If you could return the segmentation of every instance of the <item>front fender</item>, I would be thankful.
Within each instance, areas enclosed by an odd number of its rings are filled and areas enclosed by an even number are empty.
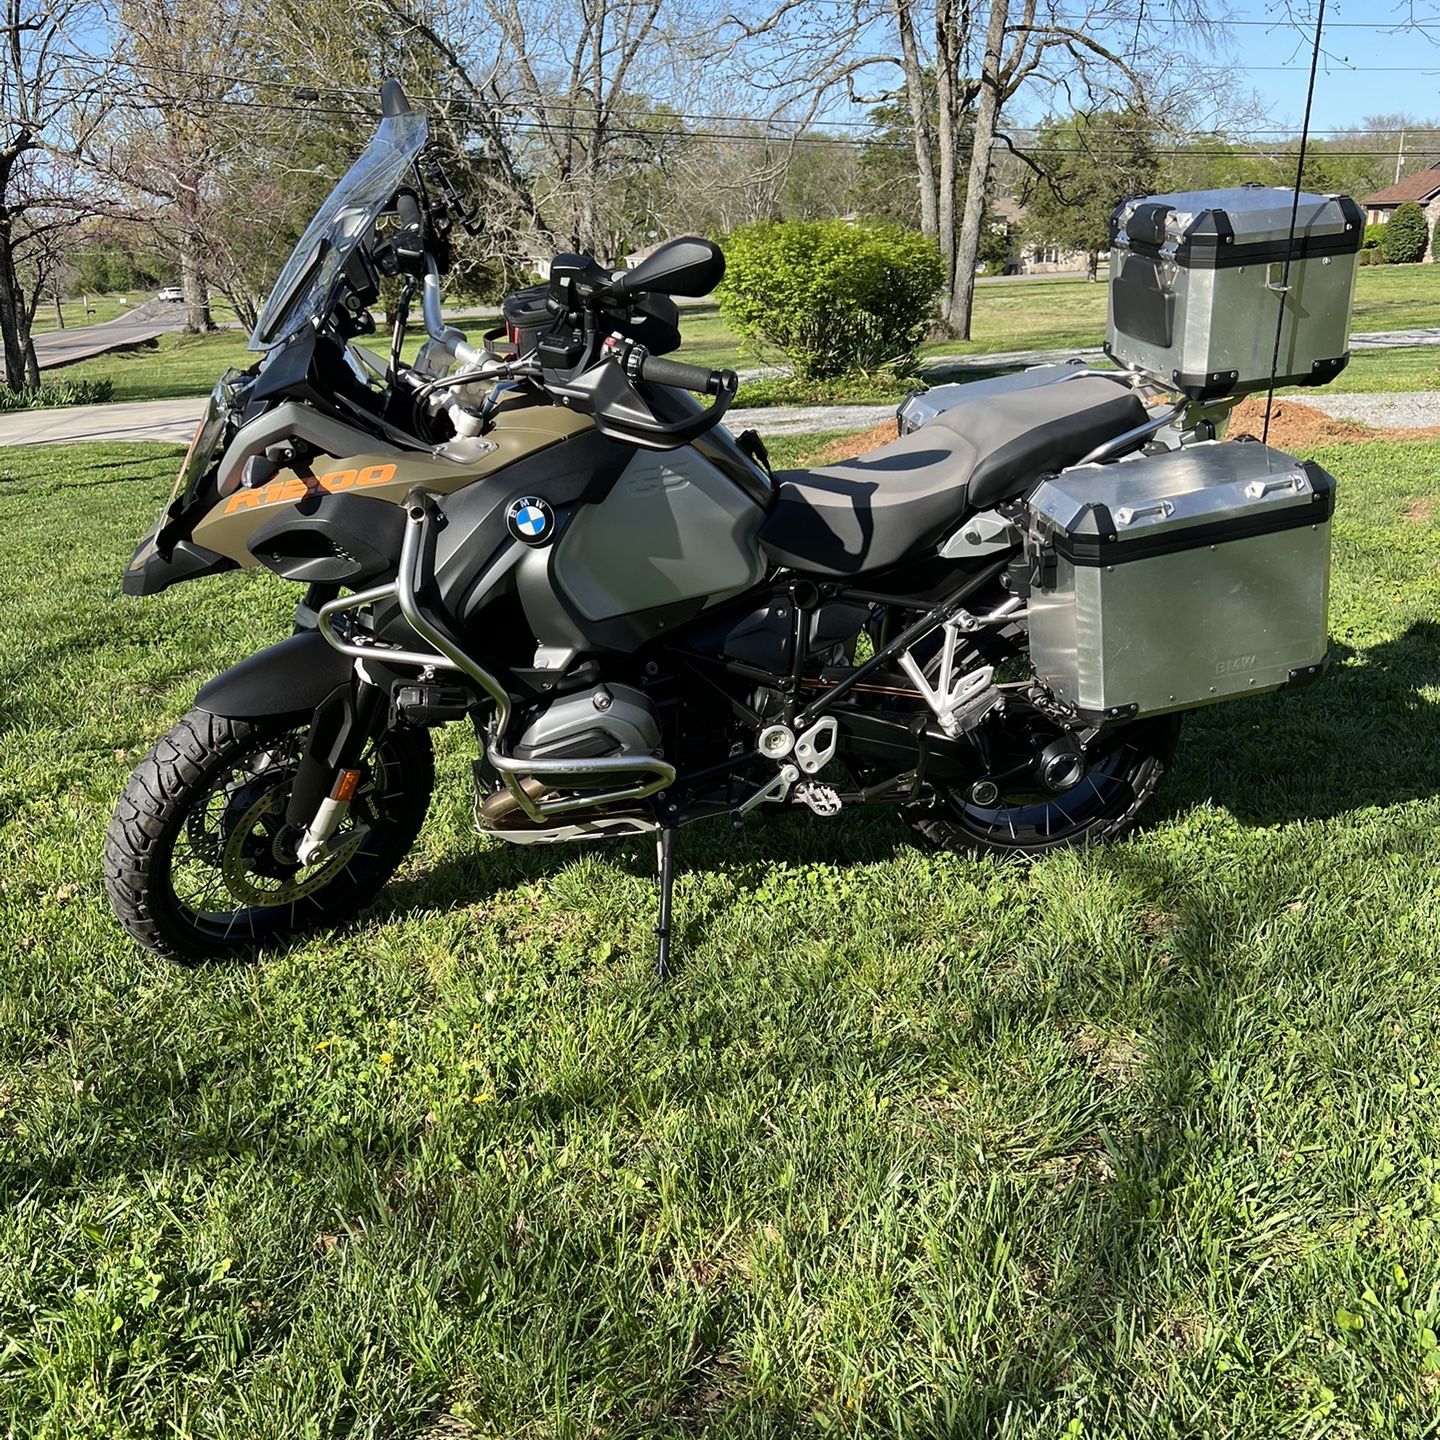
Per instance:
[[[195,698],[194,707],[223,718],[242,719],[264,716],[309,716],[325,698],[351,678],[353,662],[330,646],[318,632],[306,629],[246,659],[206,684]]]

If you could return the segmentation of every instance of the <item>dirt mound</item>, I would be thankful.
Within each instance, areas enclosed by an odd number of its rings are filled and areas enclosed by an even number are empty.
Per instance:
[[[1273,402],[1267,443],[1278,449],[1292,452],[1319,444],[1380,438],[1418,438],[1428,432],[1382,431],[1353,420],[1334,418],[1315,408],[1289,398],[1278,398]],[[1260,437],[1264,431],[1266,402],[1263,394],[1245,398],[1232,412],[1227,434],[1230,439],[1247,434]]]
[[[867,430],[854,435],[840,437],[802,456],[800,463],[804,466],[815,466],[831,464],[868,453],[895,440],[897,436],[895,420],[886,420]]]

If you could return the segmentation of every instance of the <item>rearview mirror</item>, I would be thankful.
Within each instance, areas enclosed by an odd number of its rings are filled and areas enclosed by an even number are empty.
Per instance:
[[[609,287],[612,294],[625,295],[648,292],[695,297],[705,296],[719,283],[725,272],[725,259],[718,246],[697,237],[684,237],[667,242],[632,269],[616,274]]]

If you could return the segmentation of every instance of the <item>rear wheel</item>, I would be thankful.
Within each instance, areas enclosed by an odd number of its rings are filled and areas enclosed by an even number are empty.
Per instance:
[[[1012,786],[997,786],[995,795],[963,787],[940,787],[930,803],[908,807],[902,814],[913,829],[932,845],[947,849],[1000,853],[1037,853],[1109,841],[1131,829],[1156,789],[1172,759],[1180,727],[1180,716],[1163,716],[1122,726],[1101,736],[1078,779],[1058,794],[1037,789],[1032,777]]]
[[[226,719],[197,710],[182,718],[137,767],[120,798],[105,839],[105,884],[117,917],[137,942],[182,963],[236,954],[261,943],[351,918],[374,898],[414,842],[425,816],[433,783],[433,757],[426,731],[392,730],[370,745],[361,761],[362,781],[324,859],[305,867],[296,858],[297,828],[285,824],[285,810],[308,732],[308,722]]]

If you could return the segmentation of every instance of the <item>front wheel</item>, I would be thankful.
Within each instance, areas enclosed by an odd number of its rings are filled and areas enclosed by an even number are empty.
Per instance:
[[[107,833],[104,854],[106,888],[116,915],[134,939],[157,954],[185,963],[230,955],[316,927],[347,921],[375,897],[413,844],[424,819],[433,785],[433,756],[426,731],[389,730],[369,746],[360,763],[362,781],[324,859],[305,867],[294,857],[298,836],[285,822],[285,811],[309,729],[308,722],[268,718],[230,719],[195,710],[178,722],[137,767],[121,795]]]
[[[1023,781],[977,803],[973,792],[960,787],[940,789],[930,804],[907,807],[903,814],[909,825],[929,843],[944,849],[1031,854],[1098,843],[1117,838],[1131,828],[1154,793],[1173,756],[1181,721],[1179,714],[1134,722],[1105,734],[1079,779],[1060,793],[1046,793]]]

